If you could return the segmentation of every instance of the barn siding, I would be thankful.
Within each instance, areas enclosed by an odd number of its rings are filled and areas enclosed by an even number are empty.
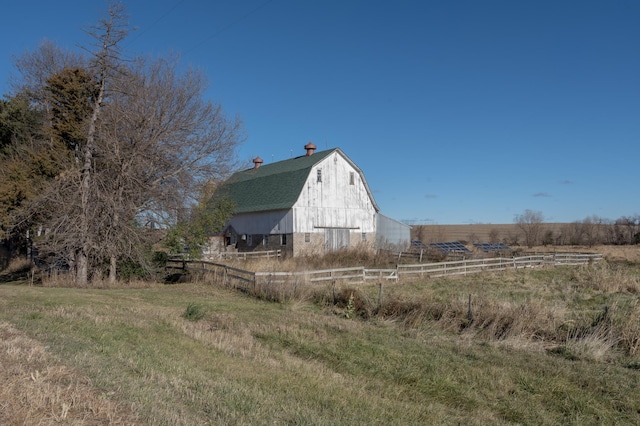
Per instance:
[[[273,211],[239,214],[232,217],[230,225],[240,233],[251,234],[290,234],[294,232],[293,225],[293,219],[294,215],[291,210],[279,210]]]

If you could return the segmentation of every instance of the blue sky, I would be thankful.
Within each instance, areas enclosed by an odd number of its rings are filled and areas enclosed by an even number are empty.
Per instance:
[[[207,96],[244,121],[247,139],[237,153],[248,168],[253,157],[260,156],[268,163],[304,154],[304,144],[312,140],[320,149],[339,147],[363,170],[382,213],[406,222],[431,224],[510,223],[526,209],[542,212],[547,222],[572,222],[595,214],[608,220],[640,213],[640,1],[524,1],[500,0],[471,1],[281,0],[211,1],[179,0],[126,0],[131,26],[137,28],[123,44],[130,54],[155,55],[180,54],[182,63],[201,69],[211,83]],[[102,18],[107,2],[80,0],[25,0],[3,5],[3,24],[0,28],[0,93],[5,94],[13,57],[36,48],[44,38],[70,49],[89,43],[82,29]]]

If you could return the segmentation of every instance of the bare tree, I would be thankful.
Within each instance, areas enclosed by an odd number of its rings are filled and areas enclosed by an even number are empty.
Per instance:
[[[180,77],[177,73],[177,61],[163,60],[150,62],[143,60],[137,61],[127,71],[127,78],[120,79],[112,99],[105,107],[101,130],[104,143],[99,160],[110,173],[109,179],[104,179],[103,203],[109,206],[112,213],[112,226],[119,232],[112,232],[106,240],[113,273],[114,259],[119,253],[132,251],[130,223],[137,218],[142,221],[165,221],[165,225],[176,223],[182,210],[197,199],[205,183],[220,181],[227,175],[233,163],[234,150],[241,137],[241,124],[239,120],[230,120],[225,117],[220,106],[201,100],[205,82],[199,72],[189,71]]]
[[[601,241],[601,231],[603,220],[596,215],[592,215],[583,219],[582,224],[582,232],[584,243],[590,247],[596,244]]]
[[[118,5],[110,5],[107,18],[90,32],[97,44],[86,69],[91,78],[83,79],[90,95],[83,95],[87,110],[75,120],[84,138],[76,143],[77,155],[49,185],[32,209],[32,215],[39,217],[51,231],[43,244],[44,249],[62,259],[74,268],[79,285],[86,284],[92,271],[99,273],[104,264],[109,264],[109,280],[116,280],[118,260],[143,261],[142,247],[148,240],[148,233],[144,226],[147,221],[176,223],[179,215],[196,197],[204,183],[223,179],[227,174],[234,158],[235,148],[242,138],[240,121],[227,119],[220,106],[204,100],[205,81],[201,74],[193,70],[178,74],[178,61],[174,58],[154,60],[146,59],[122,60],[117,48],[126,35],[124,9]],[[57,70],[55,75],[68,74],[67,68]],[[74,79],[62,79],[63,83]]]
[[[530,248],[539,243],[541,236],[543,226],[544,218],[542,213],[538,211],[527,210],[525,212],[516,216],[514,221],[519,229],[523,232],[524,236],[525,244]]]
[[[47,100],[48,96],[45,92],[46,82],[51,76],[58,74],[63,70],[69,68],[82,68],[86,66],[86,59],[77,53],[62,49],[50,41],[44,40],[36,50],[26,52],[22,55],[14,59],[14,65],[19,75],[12,75],[10,84],[13,94],[19,94],[28,98],[31,102],[47,109]]]
[[[615,244],[638,244],[640,241],[640,214],[635,216],[623,216],[615,220],[614,225],[613,223],[615,238]]]

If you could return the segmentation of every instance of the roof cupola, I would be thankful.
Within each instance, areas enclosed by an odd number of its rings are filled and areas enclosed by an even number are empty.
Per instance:
[[[304,146],[304,147],[306,151],[306,156],[311,156],[314,152],[317,147],[310,141],[309,143]]]

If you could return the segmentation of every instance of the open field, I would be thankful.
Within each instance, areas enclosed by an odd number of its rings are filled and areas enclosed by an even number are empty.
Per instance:
[[[412,232],[412,237],[422,240],[426,243],[433,242],[458,241],[475,242],[488,242],[492,240],[492,231],[494,238],[498,241],[508,242],[518,237],[521,242],[523,238],[522,232],[516,224],[466,224],[462,225],[414,225]],[[543,225],[545,230],[550,230],[556,233],[566,224],[560,223],[544,223]]]
[[[511,424],[640,424],[640,265],[634,261],[640,248],[633,247],[627,252],[618,251],[607,254],[613,261],[598,265],[524,270],[383,286],[382,299],[379,286],[341,288],[330,298],[328,288],[280,302],[267,302],[214,284],[196,283],[102,290],[41,287],[18,283],[0,284],[0,376],[0,424],[432,424],[506,425]]]

